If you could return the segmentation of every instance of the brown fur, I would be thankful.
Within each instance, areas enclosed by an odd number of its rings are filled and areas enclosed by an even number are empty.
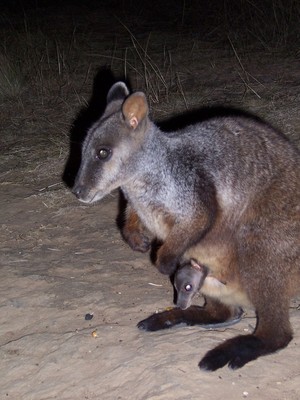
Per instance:
[[[193,306],[185,310],[175,309],[154,315],[139,323],[139,328],[150,331],[167,328],[180,323],[207,325],[235,321],[241,306],[253,306],[257,315],[257,325],[254,334],[234,337],[207,353],[200,363],[200,368],[214,370],[227,364],[233,368],[238,368],[262,355],[268,354],[286,346],[292,338],[292,331],[289,320],[289,300],[300,286],[300,153],[281,133],[254,118],[238,116],[212,118],[187,127],[179,132],[164,133],[148,118],[148,106],[145,95],[140,92],[130,95],[124,83],[117,83],[109,90],[107,107],[103,116],[89,131],[83,147],[82,162],[73,191],[80,200],[86,203],[92,203],[99,200],[116,188],[120,188],[129,202],[123,229],[123,237],[134,250],[147,251],[150,246],[150,239],[156,238],[163,243],[157,253],[156,267],[163,273],[172,275],[179,265],[193,259],[206,267],[209,272],[200,289],[207,299],[204,307]],[[108,150],[109,157],[98,159],[102,149]],[[148,239],[147,230],[152,235]]]

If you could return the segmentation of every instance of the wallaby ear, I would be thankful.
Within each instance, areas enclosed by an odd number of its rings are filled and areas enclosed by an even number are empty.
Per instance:
[[[123,105],[122,110],[124,118],[127,123],[132,129],[136,129],[139,124],[148,114],[148,106],[145,94],[141,92],[135,92],[124,101]]]
[[[107,103],[109,103],[116,100],[123,100],[129,95],[129,91],[125,83],[121,82],[117,82],[111,87],[107,95]]]

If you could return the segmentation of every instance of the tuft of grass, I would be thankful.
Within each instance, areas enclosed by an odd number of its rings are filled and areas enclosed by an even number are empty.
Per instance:
[[[220,23],[221,29],[232,36],[236,35],[236,41],[250,47],[254,45],[260,44],[262,48],[271,51],[290,48],[294,50],[294,42],[299,40],[299,32],[300,4],[298,0],[267,0],[263,1],[253,0],[224,0],[222,12],[222,16],[220,16]]]
[[[25,78],[22,72],[21,65],[17,62],[12,62],[6,54],[0,52],[0,100],[2,101],[6,99],[14,99],[19,97],[22,93],[24,89],[25,85]]]
[[[119,20],[119,22],[127,32],[132,44],[126,47],[124,56],[122,59],[124,68],[123,72],[125,79],[134,80],[136,87],[143,87],[147,93],[150,104],[158,104],[163,101],[168,103],[175,93],[180,96],[186,108],[188,108],[187,102],[179,72],[173,65],[172,54],[167,48],[165,44],[161,43],[159,52],[157,49],[157,40],[156,43],[156,49],[153,48],[151,38],[151,31],[143,42],[136,37],[131,29]],[[157,53],[158,57],[154,58]]]

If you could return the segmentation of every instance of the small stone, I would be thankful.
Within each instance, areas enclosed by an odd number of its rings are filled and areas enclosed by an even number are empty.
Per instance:
[[[85,316],[85,320],[91,320],[93,318],[93,314],[87,313]]]

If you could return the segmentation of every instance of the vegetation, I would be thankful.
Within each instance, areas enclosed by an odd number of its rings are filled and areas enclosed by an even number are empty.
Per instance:
[[[42,0],[22,1],[5,1],[0,7],[0,83],[1,125],[5,128],[1,139],[6,145],[19,143],[33,135],[38,149],[38,154],[45,149],[50,153],[52,143],[59,154],[67,154],[71,127],[80,111],[92,106],[91,121],[99,116],[106,91],[114,79],[126,79],[133,89],[141,89],[147,92],[154,118],[162,119],[184,110],[203,106],[219,104],[239,107],[271,119],[275,116],[280,127],[285,123],[278,109],[284,114],[287,106],[291,119],[298,115],[294,105],[297,90],[292,83],[298,70],[300,35],[299,31],[300,3],[296,0],[267,0],[263,1],[231,0],[205,2],[196,0],[166,1],[154,0],[148,3],[130,0],[96,1],[83,2],[78,0],[59,2]],[[291,126],[291,136],[295,132]],[[284,86],[285,96],[281,95]]]

